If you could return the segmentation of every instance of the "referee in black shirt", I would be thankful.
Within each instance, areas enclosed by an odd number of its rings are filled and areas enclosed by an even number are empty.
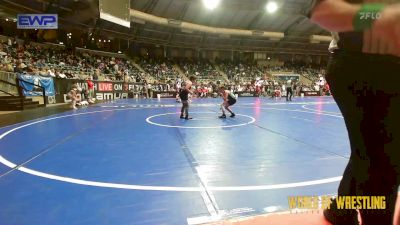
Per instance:
[[[292,80],[290,79],[288,79],[286,83],[287,87],[286,85],[286,101],[292,101],[293,91],[292,84]]]
[[[310,15],[313,21],[326,29],[336,33],[331,56],[326,78],[331,87],[332,93],[344,117],[351,145],[351,155],[338,190],[338,195],[343,196],[353,195],[364,196],[386,196],[386,210],[360,210],[363,225],[392,225],[397,194],[399,185],[400,163],[400,32],[400,1],[394,0],[371,0],[363,2],[359,0],[316,0]],[[358,224],[356,210],[338,210],[333,203],[332,208],[324,211],[325,217],[334,224],[345,225]]]

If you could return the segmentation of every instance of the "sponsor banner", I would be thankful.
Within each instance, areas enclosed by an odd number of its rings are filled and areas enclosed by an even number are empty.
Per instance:
[[[58,15],[56,14],[18,14],[17,17],[17,29],[58,29]]]
[[[372,209],[377,210],[383,210],[387,209],[386,202],[386,196],[336,196],[336,206],[338,210],[368,210]],[[323,196],[289,196],[288,198],[289,206],[290,210],[324,210],[329,208],[332,203],[332,196],[327,195]]]
[[[133,98],[129,96],[129,93],[95,93],[95,94],[93,97],[97,100],[113,100],[124,99]],[[68,95],[65,94],[61,95],[63,96],[59,96],[63,98],[58,102],[67,103],[72,101],[66,96]],[[77,95],[79,101],[85,99],[84,94],[81,93]]]
[[[18,74],[18,78],[23,81],[19,81],[20,86],[22,87],[22,91],[24,96],[41,96],[43,95],[42,88],[46,89],[45,90],[45,95],[48,96],[53,96],[55,95],[55,91],[53,78],[49,77],[45,77],[33,75],[23,74]]]
[[[304,96],[320,96],[320,92],[316,91],[304,91],[303,94],[304,92]]]
[[[132,98],[134,96],[129,93],[139,93],[143,91],[144,86],[140,83],[129,83],[106,81],[93,81],[94,85],[94,94],[93,98],[96,98],[96,100],[111,100]],[[77,84],[78,88],[82,90],[82,93],[78,95],[78,98],[84,99],[83,92],[88,89],[88,85],[86,80],[76,80],[55,78],[56,94],[56,101],[59,103],[67,102],[71,101],[67,97],[67,93],[72,89],[72,85]]]

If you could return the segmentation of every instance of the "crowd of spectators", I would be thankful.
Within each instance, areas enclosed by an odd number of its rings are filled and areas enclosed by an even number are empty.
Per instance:
[[[283,68],[288,69],[294,72],[302,75],[307,77],[311,80],[317,80],[319,77],[319,75],[324,73],[324,71],[321,65],[321,64],[310,63],[298,62],[285,62]]]
[[[269,78],[265,80],[257,80],[253,82],[249,83],[239,83],[232,85],[228,85],[232,91],[237,92],[235,93],[242,92],[248,92],[253,93],[257,96],[281,97],[282,95],[286,95],[286,88],[290,85],[294,93],[294,96],[300,96],[302,92],[312,91],[316,91],[320,93],[320,95],[329,95],[330,93],[329,85],[326,82],[322,76],[319,81],[308,85],[303,83],[296,79],[292,79],[289,85],[287,80],[283,80],[271,79]]]
[[[223,80],[222,76],[218,71],[213,65],[212,63],[207,60],[198,60],[184,59],[180,59],[179,61],[179,65],[182,70],[188,78],[191,74],[196,76],[198,81],[203,83],[207,83],[219,80]]]
[[[140,72],[137,68],[130,64],[130,61],[120,57],[114,57],[95,54],[89,51],[78,51],[74,49],[67,49],[62,46],[52,46],[33,43],[28,43],[20,42],[14,39],[9,38],[6,42],[0,42],[0,70],[19,73],[28,73],[34,75],[63,78],[76,79],[86,79],[92,76],[94,80],[114,80],[135,82],[139,82],[141,78]]]
[[[180,78],[179,72],[175,69],[173,65],[174,65],[173,61],[168,59],[164,60],[150,59],[144,59],[144,58],[139,60],[139,64],[143,69],[146,73],[150,74],[155,80],[162,81],[160,80],[165,81],[174,80],[178,78]]]
[[[216,91],[216,86],[221,85],[227,86],[237,92],[257,92],[265,95],[269,95],[277,90],[284,91],[284,82],[266,76],[270,71],[281,72],[293,72],[308,76],[314,83],[319,81],[321,74],[321,69],[316,65],[304,65],[300,63],[286,63],[282,66],[266,67],[259,66],[255,63],[244,62],[218,61],[214,64],[205,60],[199,60],[181,59],[173,61],[168,59],[162,60],[138,58],[136,61],[144,71],[144,74],[135,66],[133,62],[123,57],[111,56],[93,51],[85,51],[73,49],[69,49],[59,45],[47,45],[35,43],[26,43],[9,37],[6,41],[0,42],[0,70],[9,72],[26,73],[42,76],[86,80],[91,76],[95,80],[112,80],[130,82],[144,82],[148,90],[163,91],[176,91],[175,84],[177,80],[184,79],[174,67],[177,63],[184,74],[188,77],[195,74],[199,83],[194,88],[195,93],[200,97],[213,96]],[[297,83],[299,90],[306,89],[315,90],[315,85],[308,86]],[[214,65],[227,75],[229,80],[225,80]],[[146,75],[155,78],[150,82],[146,82]]]
[[[212,97],[217,97],[218,87],[223,86],[227,89],[237,94],[241,93],[245,93],[250,94],[253,96],[276,97],[280,97],[286,94],[287,81],[279,80],[269,78],[265,80],[255,80],[251,82],[240,82],[232,83],[234,82],[225,83],[211,82],[206,84],[202,83],[192,86],[192,89],[195,97],[201,98]],[[302,92],[311,91],[315,91],[320,92],[321,95],[325,95],[329,94],[329,86],[327,86],[326,82],[322,84],[317,82],[316,83],[307,85],[302,83],[297,80],[292,80],[290,85],[293,87],[294,96],[300,96]],[[171,90],[173,89],[173,86],[170,86]]]
[[[221,62],[216,62],[218,63],[221,70],[227,75],[229,80],[237,82],[247,82],[260,78],[264,77],[265,72],[263,67],[259,66],[255,63],[234,62],[226,61],[219,61]]]

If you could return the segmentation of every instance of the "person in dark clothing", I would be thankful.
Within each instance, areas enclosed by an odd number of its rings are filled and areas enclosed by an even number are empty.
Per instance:
[[[227,90],[223,87],[220,87],[219,91],[224,101],[221,106],[222,115],[218,118],[225,119],[226,117],[225,110],[226,110],[231,113],[231,118],[235,117],[235,113],[230,109],[230,106],[234,105],[237,102],[236,97],[231,91]]]
[[[14,68],[14,73],[23,73],[24,71],[21,67],[17,66],[15,67]]]
[[[400,127],[398,122],[400,113],[400,74],[400,4],[387,0],[379,1],[375,0],[364,3],[359,0],[316,0],[313,9],[310,14],[312,21],[333,32],[333,40],[329,49],[331,53],[326,79],[330,85],[331,91],[343,115],[350,139],[351,155],[338,189],[338,196],[384,196],[386,200],[386,210],[360,209],[363,225],[392,225],[399,183],[400,165]],[[333,201],[330,208],[323,211],[326,219],[335,225],[350,225],[359,224],[356,210],[338,209],[336,201]]]
[[[97,69],[96,69],[95,73],[94,73],[92,78],[93,78],[94,81],[97,81],[99,77],[98,75],[100,74],[99,70]]]
[[[291,79],[290,78],[287,82],[286,91],[286,101],[292,101],[293,92],[292,83]]]
[[[180,118],[182,119],[187,119],[185,120],[193,119],[189,117],[189,111],[188,113],[189,107],[189,94],[193,93],[190,90],[183,87],[184,88],[181,88],[179,92],[179,96],[181,100],[182,105],[181,109],[181,113]],[[183,86],[187,85],[185,84],[187,83],[183,83]]]
[[[179,96],[181,100],[182,103],[181,112],[180,118],[182,119],[189,120],[193,118],[189,117],[189,94],[193,94],[193,92],[191,90],[192,85],[196,80],[197,79],[193,76],[191,76],[188,81],[182,83],[181,88],[179,92]]]

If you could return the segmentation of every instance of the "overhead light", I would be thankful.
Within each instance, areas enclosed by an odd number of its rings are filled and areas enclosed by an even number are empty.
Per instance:
[[[220,0],[202,0],[202,1],[204,5],[207,9],[212,10],[216,8],[220,4]]]
[[[278,7],[277,3],[273,1],[269,2],[268,2],[266,6],[266,9],[268,13],[273,13],[277,11]]]
[[[6,21],[9,21],[8,17],[7,19],[6,17]]]
[[[108,40],[109,43],[112,41]]]
[[[269,57],[266,59],[270,60],[272,58]]]
[[[123,52],[119,51],[117,52],[120,54]]]
[[[63,42],[59,42],[60,46],[61,45],[65,44]]]
[[[101,39],[99,39],[99,42],[101,42]]]
[[[94,38],[90,39],[93,41],[94,41]]]

